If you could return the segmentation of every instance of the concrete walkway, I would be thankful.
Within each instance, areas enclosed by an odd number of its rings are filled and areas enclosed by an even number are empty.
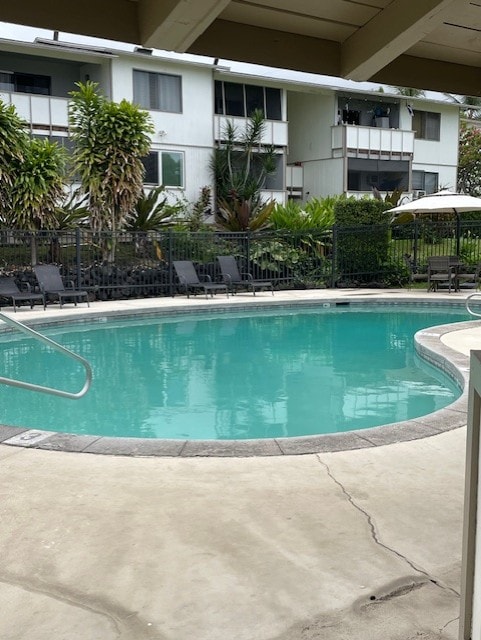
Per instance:
[[[401,640],[457,639],[463,499],[465,427],[427,438],[360,450],[294,456],[234,458],[152,458],[109,456],[41,450],[0,445],[0,542],[3,554],[0,566],[1,640]],[[276,294],[275,301],[330,300],[340,296],[373,299],[384,292],[320,291]],[[92,310],[118,314],[127,308],[171,305],[172,300],[92,304]],[[478,340],[475,328],[443,337],[452,347],[465,352]],[[424,299],[426,294],[388,291],[385,297]],[[22,309],[15,316],[21,320],[44,314]],[[232,305],[244,304],[248,296],[237,296]],[[254,302],[261,304],[271,296],[261,293]],[[79,308],[66,311],[68,316],[88,311]],[[174,302],[184,308],[190,306],[183,298]],[[450,294],[449,301],[463,298],[464,294]],[[198,299],[192,305],[206,304]]]

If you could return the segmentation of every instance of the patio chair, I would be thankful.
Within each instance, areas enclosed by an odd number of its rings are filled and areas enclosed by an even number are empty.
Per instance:
[[[440,284],[447,284],[449,292],[450,294],[452,287],[456,290],[457,286],[456,275],[457,275],[456,268],[453,264],[449,256],[432,256],[428,258],[428,284],[427,291],[437,291]]]
[[[465,288],[478,290],[480,286],[481,282],[481,262],[478,262],[475,268],[468,271],[468,267],[464,267],[464,265],[460,265],[457,271],[456,278],[457,289]]]
[[[31,310],[32,309],[36,301],[41,301],[45,311],[46,306],[45,295],[42,293],[38,293],[32,292],[30,284],[28,282],[22,283],[26,286],[23,291],[19,288],[14,278],[9,276],[0,276],[0,299],[11,300],[15,313],[18,303],[29,302]]]
[[[218,283],[212,283],[210,276],[205,276],[207,281],[202,281],[200,280],[194,265],[192,261],[173,261],[173,266],[180,284],[184,288],[188,298],[190,297],[190,292],[193,292],[195,296],[197,291],[201,290],[205,292],[207,299],[209,292],[212,298],[214,293],[215,292],[225,292],[228,298],[228,289],[226,284]]]
[[[73,281],[64,282],[61,276],[59,268],[55,265],[36,265],[33,269],[42,292],[47,297],[58,298],[60,304],[60,308],[62,308],[64,301],[73,301],[76,307],[78,301],[84,299],[89,307],[88,291],[75,289]]]
[[[272,282],[264,280],[254,280],[250,273],[242,274],[239,271],[237,262],[234,256],[217,256],[219,263],[223,280],[229,287],[232,293],[236,293],[239,288],[243,288],[253,292],[254,296],[257,290],[261,290],[270,289],[274,296],[274,290]]]
[[[411,257],[409,254],[404,254],[403,258],[408,271],[409,283],[409,289],[411,289],[413,282],[426,281],[428,277],[427,272],[419,272],[418,268],[415,266]]]

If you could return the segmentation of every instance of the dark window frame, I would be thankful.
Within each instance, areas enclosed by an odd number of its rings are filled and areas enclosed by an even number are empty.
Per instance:
[[[419,110],[414,110],[413,121],[413,128],[415,132],[415,139],[433,141],[440,141],[441,123],[441,114],[438,112],[423,111]],[[419,124],[416,123],[419,119]],[[433,133],[430,132],[433,128]]]
[[[172,189],[185,189],[185,152],[174,150],[151,150],[148,155],[143,158],[142,161],[145,169],[145,173],[143,182],[147,185],[153,185],[157,186],[161,184],[167,188]],[[167,184],[164,180],[164,155],[168,154],[181,156],[181,184]]]
[[[262,91],[263,97],[263,101],[262,110],[266,120],[282,121],[282,89],[275,87],[267,87],[260,85],[255,85],[219,80],[215,80],[214,93],[214,110],[216,115],[221,115],[229,117],[248,117],[253,114],[248,103],[253,101],[248,98],[249,93],[254,94],[255,90]],[[234,100],[228,96],[230,90],[234,91],[234,86],[237,90],[242,92],[242,109],[233,109],[228,106],[229,102],[233,104],[239,103],[239,99]]]

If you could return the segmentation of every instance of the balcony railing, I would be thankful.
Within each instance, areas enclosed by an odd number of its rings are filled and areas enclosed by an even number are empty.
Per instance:
[[[333,157],[349,157],[362,158],[407,160],[411,158],[414,151],[414,130],[388,129],[355,125],[336,125],[331,128],[332,152]]]
[[[285,121],[265,120],[264,133],[261,142],[266,145],[287,146],[288,142],[288,123]],[[220,116],[216,115],[214,118],[214,136],[217,141],[223,139],[223,133],[225,130],[228,122],[232,122],[237,131],[242,133],[250,119],[242,117]]]
[[[20,93],[9,92],[1,91],[0,98],[5,104],[14,106],[20,117],[27,121],[33,131],[52,133],[68,131],[68,108],[69,100],[66,98]]]

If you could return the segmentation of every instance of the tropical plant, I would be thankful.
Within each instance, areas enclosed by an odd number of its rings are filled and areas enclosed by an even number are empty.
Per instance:
[[[250,200],[242,200],[234,199],[233,201],[219,200],[216,221],[221,228],[231,231],[256,231],[270,227],[270,217],[276,205],[275,201],[270,201],[264,204],[259,201],[255,207]]]
[[[387,192],[384,198],[384,202],[389,203],[393,207],[397,206],[401,199],[403,192],[401,189],[394,189],[391,193]],[[373,191],[373,195],[375,199],[379,200],[383,200],[382,195],[378,189],[374,187],[372,191]]]
[[[3,214],[11,205],[11,193],[16,173],[23,161],[26,150],[30,141],[25,128],[27,124],[23,119],[19,117],[13,105],[8,106],[0,101],[0,208]]]
[[[211,215],[212,205],[212,195],[210,186],[204,186],[201,190],[199,197],[193,204],[190,210],[186,214],[180,225],[184,229],[194,232],[212,230],[212,226],[206,222],[207,218]]]
[[[32,230],[54,228],[56,223],[55,213],[58,202],[63,198],[66,181],[65,172],[65,156],[62,148],[46,139],[30,139],[24,151],[23,159],[14,176],[11,191],[11,202],[9,206],[9,222],[13,228]]]
[[[336,201],[340,198],[344,198],[346,196],[329,196],[324,198],[312,198],[304,204],[290,200],[285,205],[277,203],[270,217],[270,223],[274,229],[306,230],[315,229],[328,229],[332,227],[334,223],[334,206]]]
[[[84,226],[88,223],[89,211],[85,204],[85,196],[80,198],[76,190],[72,193],[66,195],[61,203],[56,206],[55,211],[55,216],[56,220],[55,225],[55,229],[60,230],[69,230]]]
[[[469,127],[462,123],[460,130],[459,145],[458,168],[458,183],[457,187],[459,192],[475,196],[481,196],[481,129],[474,127]]]
[[[57,224],[56,212],[58,203],[64,196],[64,191],[66,184],[64,151],[56,143],[52,143],[45,139],[30,139],[24,151],[23,159],[18,167],[14,176],[10,195],[11,199],[6,215],[6,220],[10,227],[32,231],[55,228]],[[31,257],[32,265],[36,265],[37,251],[36,236],[33,234],[31,242]]]
[[[252,260],[261,270],[275,273],[279,272],[282,268],[293,268],[299,262],[301,253],[297,248],[290,246],[287,242],[280,239],[272,239],[270,240],[262,240],[258,242],[252,247],[250,256]]]
[[[134,210],[126,222],[126,230],[134,232],[141,232],[158,231],[163,227],[173,224],[178,221],[179,214],[183,211],[183,206],[179,203],[173,204],[169,204],[167,196],[159,197],[165,193],[165,187],[161,185],[147,192],[144,191],[135,204]]]
[[[263,145],[262,140],[265,128],[265,119],[262,110],[255,110],[247,122],[244,130],[240,134],[232,122],[228,121],[222,134],[222,140],[214,151],[211,164],[216,189],[217,203],[216,220],[219,225],[226,228],[239,227],[235,230],[245,230],[250,228],[250,218],[264,218],[267,210],[261,200],[261,192],[267,176],[273,174],[277,169],[275,148],[271,145]],[[235,218],[239,219],[234,223]]]
[[[153,126],[149,114],[124,99],[119,103],[111,102],[98,92],[98,84],[90,81],[85,84],[77,83],[78,90],[70,93],[69,119],[71,128],[71,136],[74,143],[73,167],[80,179],[82,194],[87,194],[91,228],[97,232],[110,231],[112,238],[103,245],[103,259],[113,263],[115,255],[115,232],[123,229],[143,190],[144,167],[141,159],[148,154],[150,147],[150,136],[153,132]]]

